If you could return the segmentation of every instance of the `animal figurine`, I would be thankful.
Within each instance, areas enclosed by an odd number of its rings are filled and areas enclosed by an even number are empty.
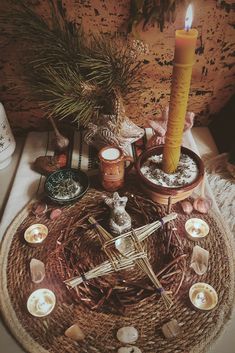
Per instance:
[[[167,127],[169,108],[170,107],[166,107],[162,112],[162,115],[160,119],[154,120],[149,120],[148,122],[150,126],[154,131],[154,136],[151,137],[147,144],[147,147],[152,147],[158,145],[164,144],[165,142],[165,138]],[[185,119],[184,132],[191,128],[193,126],[194,118],[195,114],[192,112],[187,112],[186,115]]]
[[[115,130],[116,128],[116,118],[114,115],[102,116],[100,124],[89,123],[87,127],[87,131],[84,137],[86,143],[92,145],[98,149],[100,149],[107,145],[112,145],[118,147],[122,149],[125,155],[128,155],[131,144],[140,139],[144,134],[144,130],[136,125],[127,117],[123,120],[119,134],[117,134]]]
[[[118,192],[114,192],[113,197],[106,197],[104,201],[110,207],[111,211],[110,221],[109,223],[111,232],[115,235],[120,235],[130,230],[131,228],[131,218],[129,214],[127,213],[125,209],[128,199],[126,196],[122,197],[119,196]]]
[[[144,134],[144,129],[140,128],[129,119],[126,115],[124,106],[121,99],[117,99],[116,114],[110,115],[100,114],[95,121],[96,121],[96,124],[92,123],[88,124],[84,139],[87,144],[92,145],[98,149],[100,149],[107,145],[112,145],[118,147],[122,149],[125,155],[129,155],[130,149],[131,144],[140,139]],[[118,121],[120,122],[120,127],[119,125]]]

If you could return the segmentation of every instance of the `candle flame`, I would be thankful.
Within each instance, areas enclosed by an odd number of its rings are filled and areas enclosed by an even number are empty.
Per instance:
[[[193,19],[193,10],[192,5],[189,5],[186,12],[185,23],[185,30],[187,31],[191,28]]]

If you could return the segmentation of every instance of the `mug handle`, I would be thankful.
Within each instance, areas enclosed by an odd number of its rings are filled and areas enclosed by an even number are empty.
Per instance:
[[[129,166],[125,167],[125,172],[129,173],[133,167],[134,163],[134,161],[133,157],[129,156],[124,156],[124,161],[129,161],[131,162]]]

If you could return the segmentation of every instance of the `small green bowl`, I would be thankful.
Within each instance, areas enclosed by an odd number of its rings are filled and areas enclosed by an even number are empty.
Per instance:
[[[88,189],[90,184],[88,176],[83,172],[79,170],[70,168],[66,169],[62,169],[54,172],[47,177],[44,186],[44,190],[49,199],[57,203],[62,204],[69,203],[75,201],[80,198],[86,193]]]

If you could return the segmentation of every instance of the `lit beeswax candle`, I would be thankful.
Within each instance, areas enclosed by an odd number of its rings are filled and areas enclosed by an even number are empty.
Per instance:
[[[169,174],[175,171],[179,163],[181,146],[184,125],[191,79],[192,69],[194,62],[195,49],[198,32],[196,29],[191,29],[192,19],[192,6],[190,5],[187,10],[185,22],[185,30],[176,30],[175,37],[175,45],[174,64],[172,80],[171,93],[169,108],[169,114],[168,121],[165,144],[163,154],[163,171]]]

